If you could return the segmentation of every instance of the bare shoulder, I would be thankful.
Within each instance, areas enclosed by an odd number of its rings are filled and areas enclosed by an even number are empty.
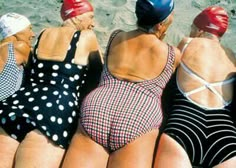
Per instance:
[[[175,55],[175,59],[174,68],[176,68],[179,64],[181,60],[182,54],[179,48],[178,48],[174,46],[173,47]]]

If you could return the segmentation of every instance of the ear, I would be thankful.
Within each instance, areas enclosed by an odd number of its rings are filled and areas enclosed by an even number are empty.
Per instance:
[[[161,30],[164,25],[163,23],[159,23],[155,25],[156,30],[159,30],[157,31]]]

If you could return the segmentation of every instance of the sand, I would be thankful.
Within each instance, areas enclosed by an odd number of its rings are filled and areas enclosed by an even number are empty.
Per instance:
[[[221,41],[224,45],[232,49],[236,54],[236,15],[233,13],[236,9],[236,0],[175,0],[175,15],[174,21],[168,31],[165,41],[173,45],[177,45],[178,43],[183,37],[188,35],[190,30],[190,26],[194,17],[203,9],[208,6],[213,5],[219,5],[225,8],[228,12],[230,16],[230,25],[228,30],[224,36]],[[136,28],[136,17],[134,12],[135,8],[135,4],[136,0],[91,0],[92,3],[95,9],[95,16],[96,26],[94,30],[97,35],[99,42],[103,51],[104,51],[110,34],[113,30],[118,29],[122,29],[127,31]],[[60,25],[62,21],[60,17],[60,12],[61,0],[0,0],[0,15],[9,12],[16,12],[24,15],[28,17],[31,21],[33,25],[33,29],[36,33],[36,36],[40,31],[40,30],[47,27],[56,26]]]

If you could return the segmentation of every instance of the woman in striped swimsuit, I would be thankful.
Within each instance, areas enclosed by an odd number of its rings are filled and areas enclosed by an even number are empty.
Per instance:
[[[162,114],[160,98],[163,90],[171,75],[177,65],[180,58],[180,51],[177,49],[161,41],[166,31],[173,19],[173,12],[174,5],[172,0],[164,1],[142,0],[138,0],[136,4],[136,12],[138,19],[138,29],[127,32],[119,30],[114,32],[111,37],[107,47],[105,65],[99,87],[92,91],[85,99],[82,104],[81,111],[80,125],[77,132],[74,136],[71,144],[65,158],[64,167],[80,167],[84,168],[89,167],[103,168],[107,167],[146,168],[151,168],[156,139],[162,122]]]
[[[182,167],[186,168],[194,166],[207,168],[212,167],[220,168],[221,167],[236,167],[236,128],[233,121],[231,108],[232,104],[233,90],[233,82],[236,78],[232,76],[236,71],[236,60],[232,51],[224,47],[220,44],[219,40],[228,28],[228,17],[227,13],[223,8],[216,6],[211,6],[202,11],[193,21],[192,28],[190,35],[191,38],[184,38],[179,47],[182,51],[183,55],[180,65],[170,84],[167,88],[172,96],[168,99],[173,101],[169,104],[168,119],[160,140],[156,157],[155,167],[158,168],[167,166],[171,168]]]

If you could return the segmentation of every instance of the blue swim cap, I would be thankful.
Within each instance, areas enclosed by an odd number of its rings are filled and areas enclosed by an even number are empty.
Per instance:
[[[174,0],[137,0],[135,12],[138,20],[138,25],[154,26],[156,24],[161,22],[167,18],[173,10],[174,8]]]

